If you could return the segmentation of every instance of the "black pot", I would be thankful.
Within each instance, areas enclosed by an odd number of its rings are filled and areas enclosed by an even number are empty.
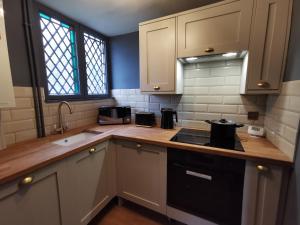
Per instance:
[[[234,140],[235,138],[236,132],[236,128],[242,127],[245,125],[241,124],[238,124],[232,121],[224,119],[220,119],[222,120],[206,120],[207,123],[211,124],[211,141],[219,140],[217,141],[224,140]]]

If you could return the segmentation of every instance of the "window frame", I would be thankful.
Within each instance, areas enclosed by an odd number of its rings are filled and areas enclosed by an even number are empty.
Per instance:
[[[36,8],[35,12],[36,18],[36,25],[38,25],[37,31],[38,43],[37,50],[40,57],[39,63],[40,69],[39,71],[41,80],[41,84],[44,88],[45,102],[74,101],[78,101],[97,100],[107,99],[111,98],[110,90],[111,88],[110,82],[109,63],[109,53],[108,49],[109,43],[109,39],[104,35],[63,15],[39,3],[36,3]],[[78,73],[79,79],[79,83],[80,95],[63,95],[59,96],[55,95],[49,95],[47,74],[46,70],[46,66],[44,53],[43,38],[40,23],[40,17],[39,13],[43,13],[66,24],[70,26],[74,29],[75,35],[76,40],[75,41],[77,56]],[[106,90],[107,94],[97,95],[88,95],[87,79],[86,68],[85,56],[84,41],[84,33],[90,34],[98,38],[103,40],[105,44],[105,57],[106,63],[105,67],[106,75]]]
[[[92,99],[98,98],[100,96],[105,96],[109,95],[110,88],[109,88],[108,61],[109,57],[107,56],[109,55],[108,48],[108,38],[101,34],[85,26],[82,26],[81,24],[80,31],[81,41],[80,41],[82,45],[82,54],[83,58],[84,80],[85,84],[83,85],[87,88],[85,88],[85,93],[84,93],[87,98]],[[106,83],[106,90],[107,94],[105,95],[88,95],[87,81],[86,66],[85,56],[84,37],[84,33],[87,33],[97,38],[104,40],[104,44],[105,60]]]

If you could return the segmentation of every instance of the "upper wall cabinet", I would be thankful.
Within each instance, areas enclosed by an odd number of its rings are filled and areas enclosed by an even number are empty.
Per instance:
[[[254,7],[254,12],[251,31],[249,51],[248,70],[244,75],[241,88],[241,93],[245,94],[258,93],[262,94],[275,93],[279,93],[283,74],[285,66],[285,58],[288,40],[289,38],[289,29],[291,14],[291,10],[292,0],[256,0]]]
[[[176,76],[178,75],[176,69],[176,17],[171,18],[148,24],[140,25],[139,29],[140,47],[140,86],[142,92],[153,93],[176,93],[181,90],[176,90],[177,81]]]
[[[9,58],[7,45],[6,34],[4,16],[3,2],[0,0],[0,108],[13,107],[15,106],[15,101],[13,88]]]
[[[199,56],[211,54],[216,54],[237,51],[237,52],[248,49],[251,21],[253,2],[253,0],[240,0],[238,1],[224,1],[224,3],[211,5],[206,7],[200,8],[189,13],[183,14],[178,16],[178,58],[184,57]]]

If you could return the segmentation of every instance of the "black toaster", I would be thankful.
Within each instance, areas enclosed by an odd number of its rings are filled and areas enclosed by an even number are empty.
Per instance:
[[[155,116],[155,114],[151,112],[137,112],[135,115],[135,124],[138,126],[148,127],[152,127],[156,125]]]

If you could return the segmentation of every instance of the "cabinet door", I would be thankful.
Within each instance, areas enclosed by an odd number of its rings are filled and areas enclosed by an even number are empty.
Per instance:
[[[201,8],[197,11],[183,15],[178,16],[178,58],[184,57],[199,56],[210,54],[216,54],[237,51],[237,52],[248,49],[253,1],[251,0],[242,0],[230,2],[222,3],[211,6]]]
[[[140,38],[140,72],[141,92],[170,92],[175,91],[175,78],[176,56],[176,49],[175,38],[176,34],[175,29],[175,18],[168,19],[140,26],[139,32]]]
[[[117,180],[119,196],[151,209],[159,212],[166,215],[166,153],[165,149],[153,146],[142,145],[129,142],[119,142],[117,154]]]
[[[110,199],[108,187],[107,166],[108,163],[107,158],[107,143],[103,143],[97,146],[80,153],[72,158],[69,170],[70,170],[70,177],[72,178],[70,182],[70,195],[74,198],[70,206],[72,210],[72,217],[76,218],[75,223],[73,220],[72,224],[88,224],[93,217],[108,203]]]
[[[249,61],[247,83],[248,81],[247,90],[249,92],[254,92],[267,93],[275,90],[279,91],[282,78],[282,74],[284,65],[286,41],[289,36],[288,26],[290,18],[290,0],[257,0],[255,4],[249,52]]]
[[[2,12],[4,12],[3,8],[3,4],[2,0],[0,0],[0,103],[0,108],[13,107],[15,106],[15,100],[13,87],[11,75],[10,63],[9,58],[7,46],[6,33],[5,26],[4,13],[1,13]]]
[[[60,175],[56,167],[51,167],[32,174],[27,177],[5,185],[0,186],[0,224],[3,225],[63,225],[61,212],[62,208],[60,203],[63,197],[63,193],[60,192]]]
[[[243,208],[242,225],[274,225],[278,224],[279,212],[280,199],[281,197],[282,181],[284,172],[283,168],[274,166],[267,166],[254,163],[248,161],[246,165],[245,176],[244,193]]]

